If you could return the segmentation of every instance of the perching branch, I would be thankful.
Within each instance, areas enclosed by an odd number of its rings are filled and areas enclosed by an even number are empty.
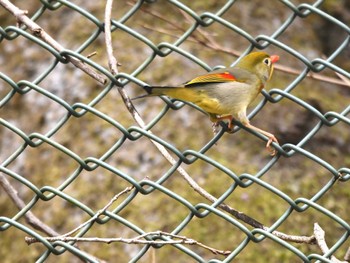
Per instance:
[[[0,5],[2,6],[16,17],[18,24],[23,24],[28,27],[32,34],[41,39],[50,45],[59,52],[65,51],[64,47],[55,40],[47,33],[36,23],[27,16],[27,11],[19,9],[18,7],[14,5],[8,0],[0,0]],[[67,56],[67,60],[93,78],[102,84],[106,84],[107,80],[104,76],[95,71],[92,67],[73,57]]]

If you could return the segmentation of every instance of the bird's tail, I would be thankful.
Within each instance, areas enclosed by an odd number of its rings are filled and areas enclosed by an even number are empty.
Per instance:
[[[133,98],[130,100],[134,100],[147,97],[152,96],[152,87],[150,86],[144,86],[142,87],[147,93],[148,94],[144,94]]]
[[[132,98],[132,100],[134,100],[147,97],[154,96],[166,95],[166,90],[173,88],[175,87],[165,86],[143,86],[142,88],[148,93],[143,95],[142,95]]]

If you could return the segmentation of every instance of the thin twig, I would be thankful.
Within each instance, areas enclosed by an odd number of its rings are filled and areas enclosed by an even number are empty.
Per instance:
[[[22,199],[18,196],[18,193],[15,189],[6,178],[4,175],[0,174],[0,184],[10,198],[19,210],[22,210],[26,205]],[[28,224],[32,226],[33,228],[43,232],[48,235],[51,236],[56,236],[60,234],[57,232],[44,223],[34,215],[31,211],[27,211],[24,216]]]
[[[350,87],[348,83],[347,83],[342,80],[336,79],[338,78],[328,77],[320,74],[318,73],[310,72],[305,76],[307,77],[316,80],[324,82],[338,85],[348,87]],[[282,65],[279,63],[274,66],[275,69],[280,71],[283,72],[287,73],[291,75],[299,75],[303,72],[300,70],[298,70],[288,66]]]
[[[54,230],[50,227],[44,223],[38,218],[30,211],[27,211],[24,215],[25,221],[35,229],[41,231],[46,234],[50,236],[50,237],[59,236],[59,233]],[[0,185],[5,191],[19,210],[23,209],[26,206],[23,200],[19,197],[17,192],[15,189],[6,178],[4,175],[0,174]],[[98,258],[90,254],[88,255],[93,258],[97,261],[101,263],[104,263],[105,261]],[[79,256],[76,257],[80,258]]]
[[[27,11],[19,9],[17,6],[13,5],[10,1],[6,0],[0,0],[0,5],[4,7],[4,8],[15,16],[18,24],[23,24],[28,27],[33,34],[34,35],[40,38],[44,41],[50,45],[59,52],[65,51],[64,47],[60,44],[47,33],[36,23],[27,16]],[[70,56],[66,56],[66,59],[70,62],[75,66],[80,69],[100,83],[104,84],[108,81],[104,76],[95,71],[92,67],[75,58]]]
[[[213,50],[228,54],[237,57],[241,55],[239,51],[223,47],[217,42],[215,40],[212,36],[212,35],[204,31],[201,27],[197,27],[195,31],[191,34],[191,38],[192,38],[200,44]],[[185,11],[181,10],[179,10],[180,13],[185,19],[189,23],[191,23],[192,19],[191,18]],[[196,32],[200,34],[203,39],[197,36]],[[184,33],[184,29],[182,29],[183,31]]]
[[[60,235],[60,237],[67,237],[72,235],[76,232],[81,229],[85,226],[95,221],[97,221],[95,220],[107,211],[107,210],[120,196],[129,192],[135,187],[131,186],[129,187],[128,187],[113,197],[107,204],[107,205],[97,212],[95,215],[85,222],[69,232],[63,235]]]
[[[350,247],[349,247],[344,257],[344,260],[349,262],[350,260]]]
[[[184,236],[176,235],[169,233],[161,231],[157,231],[155,232],[151,232],[140,235],[133,238],[100,238],[94,237],[90,238],[76,237],[63,236],[55,237],[49,237],[45,238],[47,241],[52,242],[58,241],[67,242],[71,241],[80,242],[100,242],[109,244],[114,242],[118,242],[130,244],[139,244],[146,245],[144,244],[155,245],[172,245],[177,244],[196,245],[210,251],[214,254],[228,255],[232,252],[230,251],[219,250],[203,244],[193,239],[188,238]],[[26,237],[25,240],[28,245],[39,241],[36,238]],[[167,238],[169,240],[158,240],[163,238]],[[151,238],[154,240],[148,240],[144,238]]]
[[[317,244],[321,250],[323,254],[325,254],[329,252],[329,249],[325,239],[325,231],[320,227],[318,223],[315,223],[314,226],[314,234],[316,241]],[[332,255],[331,257],[331,261],[337,263],[346,263],[348,262],[338,260],[335,256]]]
[[[52,238],[59,240],[66,240],[66,238],[72,238],[74,237],[69,237],[87,225],[96,221],[98,217],[99,217],[107,211],[107,210],[120,196],[125,194],[131,191],[131,190],[135,187],[131,186],[126,188],[122,191],[117,194],[100,210],[92,217],[88,220],[81,224],[79,226],[65,234],[61,235],[58,234]],[[33,237],[26,237],[25,239],[28,244],[33,244],[31,243],[39,242],[39,240]],[[45,239],[49,240],[49,241],[54,239],[50,239],[51,237],[45,237]]]
[[[350,79],[347,78],[341,74],[335,71],[335,74],[345,83],[350,87]]]
[[[114,75],[118,74],[117,61],[117,60],[113,53],[112,41],[111,32],[111,15],[113,0],[107,0],[106,6],[105,9],[105,28],[104,26],[105,32],[105,39],[106,47],[108,58],[108,64],[112,74]]]
[[[237,57],[241,55],[238,51],[228,48],[224,47],[217,42],[214,38],[199,27],[197,27],[196,31],[190,35],[190,38],[195,41],[199,44],[215,51],[223,53]],[[344,77],[340,79],[325,76],[318,73],[309,72],[306,77],[320,81],[338,85],[343,86],[350,87],[348,80],[346,82]],[[160,19],[166,22],[171,26],[173,26],[176,30],[180,30],[181,32],[185,32],[186,30],[178,25],[179,24],[174,25],[174,23],[170,22],[168,18],[164,16],[159,13],[149,9],[141,8],[140,10],[151,15]],[[291,75],[301,75],[302,71],[279,63],[274,66],[275,70],[281,71]],[[147,29],[158,31],[163,33],[174,37],[179,38],[179,36],[173,33],[173,31],[168,32],[165,30],[160,30],[149,28]],[[192,20],[185,11],[179,10],[180,13],[190,24]],[[197,32],[204,38],[202,39],[200,38],[194,33]]]
[[[316,244],[316,241],[314,235],[310,236],[306,236],[288,235],[287,234],[277,231],[273,231],[272,234],[276,236],[285,241],[290,242],[296,243],[311,244],[311,245]],[[267,231],[268,231],[268,227],[267,229],[264,225],[264,229]]]

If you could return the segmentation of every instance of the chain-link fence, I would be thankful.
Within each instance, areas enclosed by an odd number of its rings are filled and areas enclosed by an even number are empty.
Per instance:
[[[349,259],[350,216],[347,206],[350,196],[347,183],[350,177],[350,104],[350,50],[350,5],[349,1],[201,1],[115,1],[110,7],[111,1],[1,1],[0,22],[0,184],[0,229],[2,262],[72,262],[76,261],[103,262],[333,262]],[[236,127],[233,134],[226,133],[225,123],[214,136],[209,119],[196,106],[166,97],[128,100],[145,92],[139,87],[145,85],[179,84],[195,76],[222,66],[230,66],[255,48],[281,57],[269,86],[250,109],[249,119],[257,126],[274,133],[280,142],[275,156],[270,156],[264,148],[267,138],[235,122]],[[108,62],[114,57],[119,63],[114,76]],[[109,25],[111,20],[111,42],[104,32]]]

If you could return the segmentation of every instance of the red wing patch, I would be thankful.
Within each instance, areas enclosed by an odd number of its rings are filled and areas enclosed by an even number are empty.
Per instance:
[[[197,77],[190,81],[185,84],[185,85],[198,84],[202,83],[202,84],[206,83],[210,83],[217,82],[217,83],[224,82],[231,82],[236,80],[235,77],[228,72],[225,72],[221,73],[211,73]]]

